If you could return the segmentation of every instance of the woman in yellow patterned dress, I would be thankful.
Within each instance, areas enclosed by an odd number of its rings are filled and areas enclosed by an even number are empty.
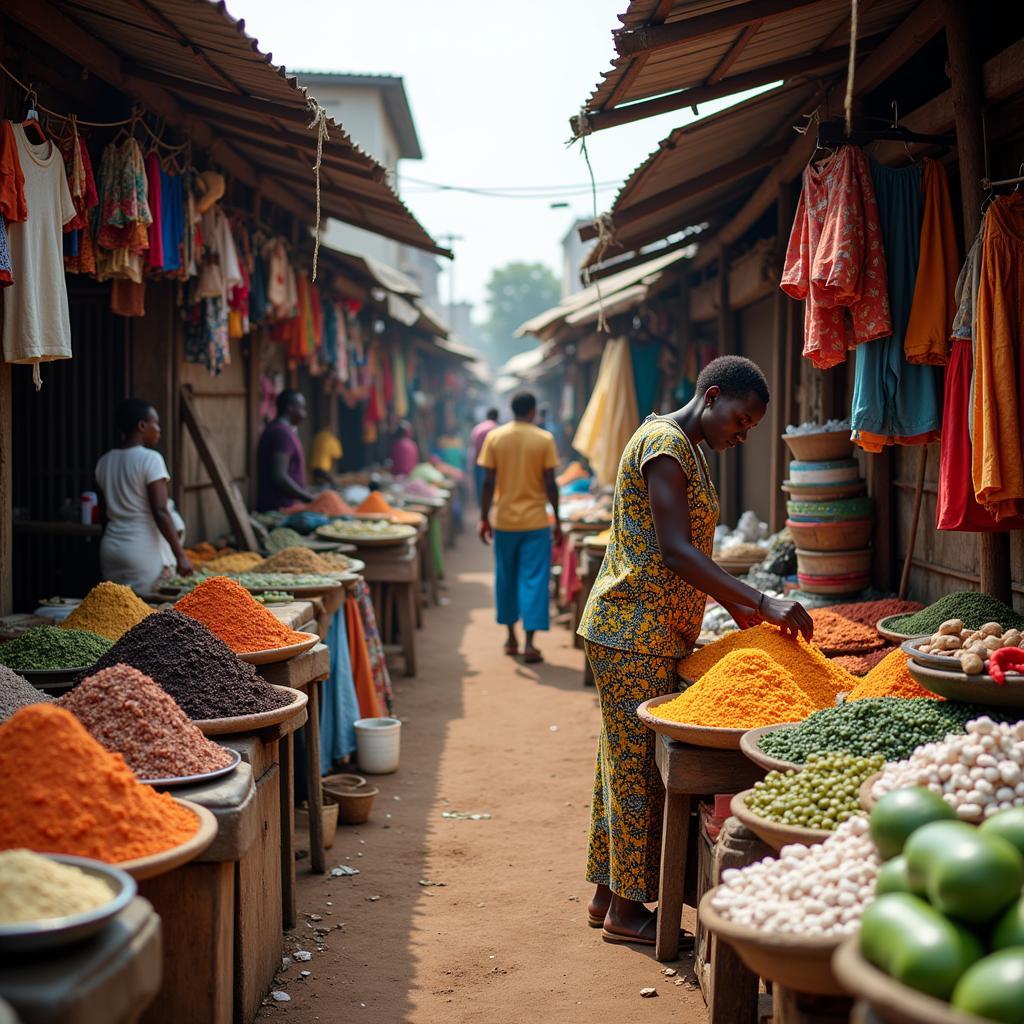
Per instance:
[[[765,620],[810,639],[814,625],[800,604],[763,595],[720,569],[710,557],[720,504],[700,444],[720,452],[743,443],[764,415],[770,397],[764,374],[750,360],[728,355],[712,361],[698,377],[695,397],[683,408],[667,416],[650,416],[637,430],[623,452],[617,474],[609,546],[579,627],[596,681],[602,712],[590,833],[587,879],[598,886],[587,911],[590,925],[601,928],[605,941],[655,944],[655,915],[643,905],[657,900],[664,792],[654,755],[654,734],[640,723],[635,708],[646,699],[677,691],[676,662],[691,652],[699,633],[708,594],[728,609],[742,629]]]

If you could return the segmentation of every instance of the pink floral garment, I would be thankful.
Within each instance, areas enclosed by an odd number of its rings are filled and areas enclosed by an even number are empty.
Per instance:
[[[804,170],[802,189],[788,247],[780,287],[793,298],[805,301],[805,326],[804,355],[822,370],[844,362],[847,350],[865,342],[888,336],[892,331],[887,288],[887,269],[870,169],[866,157],[857,146],[843,146],[819,168],[810,163]]]

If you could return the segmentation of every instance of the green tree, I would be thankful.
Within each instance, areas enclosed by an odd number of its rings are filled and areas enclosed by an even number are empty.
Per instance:
[[[557,304],[560,298],[560,289],[557,277],[549,267],[540,263],[513,262],[493,270],[487,286],[488,319],[485,325],[485,335],[489,352],[495,366],[499,366],[513,356],[535,345],[536,339],[515,337],[515,331],[522,323],[541,312]]]

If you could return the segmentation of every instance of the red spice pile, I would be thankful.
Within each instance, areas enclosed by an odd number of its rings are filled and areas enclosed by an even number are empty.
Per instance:
[[[879,650],[863,655],[845,655],[831,658],[832,663],[840,666],[855,676],[861,677],[865,676],[893,650],[893,646],[887,644]]]
[[[353,509],[336,491],[327,490],[317,495],[310,503],[297,503],[287,507],[282,511],[287,514],[305,511],[322,514],[331,517],[337,517],[353,514]]]
[[[893,615],[912,614],[921,610],[924,606],[917,602],[902,600],[893,598],[880,600],[832,605],[826,609],[830,612],[854,622],[873,627],[882,619]]]
[[[878,649],[885,645],[885,641],[877,633],[875,629],[837,614],[830,608],[813,609],[810,614],[814,624],[814,644],[823,650],[862,653]]]

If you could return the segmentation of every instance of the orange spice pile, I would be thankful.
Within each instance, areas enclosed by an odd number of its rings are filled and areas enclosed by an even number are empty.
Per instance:
[[[356,514],[385,515],[390,522],[394,523],[418,526],[422,523],[424,518],[421,513],[405,511],[391,506],[379,492],[375,491],[370,493],[356,509]]]
[[[848,701],[879,697],[917,697],[936,698],[935,694],[921,687],[911,675],[907,666],[909,658],[902,650],[895,648],[884,659],[867,674],[847,696]]]
[[[308,634],[295,631],[281,623],[265,606],[255,600],[244,587],[235,581],[223,576],[215,576],[203,581],[191,592],[177,602],[175,609],[204,625],[236,653],[243,653],[274,649],[293,645],[309,639]]]
[[[837,651],[852,653],[864,653],[884,647],[886,642],[878,634],[875,628],[856,622],[827,608],[813,609],[809,613],[814,623],[814,645],[822,650]]]
[[[199,822],[193,812],[175,802],[171,796],[139,783],[120,755],[107,752],[67,710],[51,704],[38,704],[23,708],[0,728],[0,849],[26,848],[34,851],[82,856],[113,863],[149,856],[180,845],[196,834]]]

